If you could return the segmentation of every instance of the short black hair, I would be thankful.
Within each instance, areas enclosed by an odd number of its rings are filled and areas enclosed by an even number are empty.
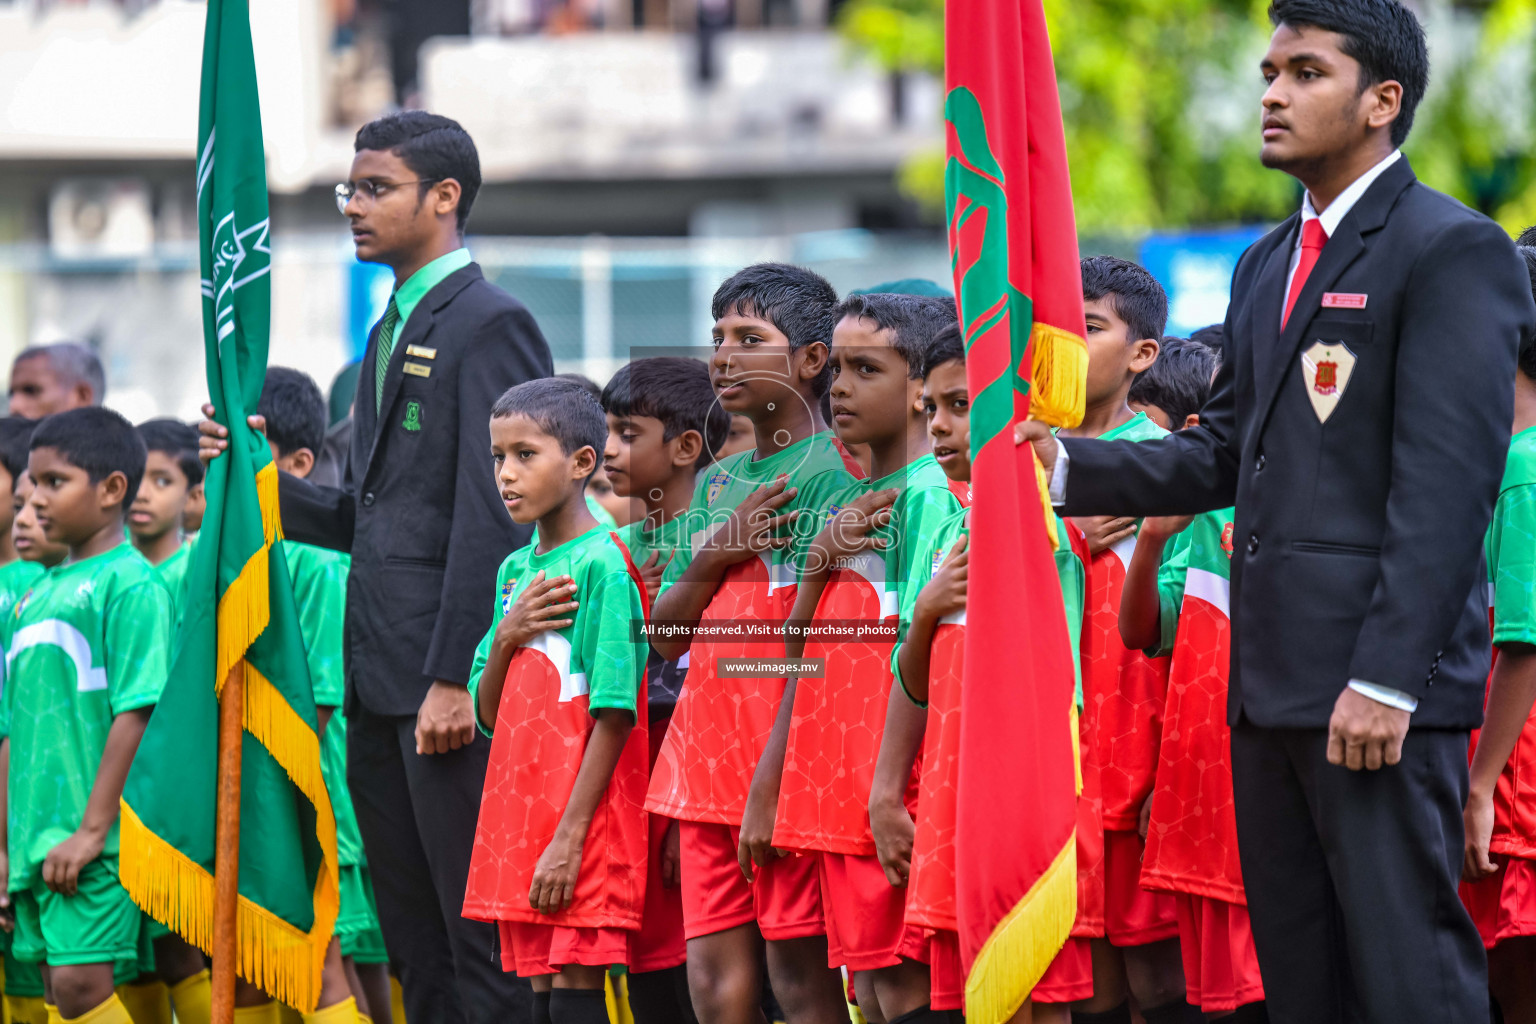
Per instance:
[[[847,316],[867,320],[879,330],[890,330],[892,346],[907,362],[909,379],[920,379],[923,375],[923,360],[926,349],[937,332],[956,319],[953,300],[948,300],[948,316],[943,305],[934,298],[900,293],[856,293],[848,295],[837,308],[836,315],[838,322]]]
[[[1272,0],[1268,9],[1270,24],[1298,29],[1308,27],[1336,33],[1343,37],[1342,52],[1360,64],[1359,90],[1387,81],[1396,81],[1403,87],[1400,111],[1392,125],[1390,135],[1393,146],[1400,147],[1409,134],[1417,107],[1426,92],[1429,75],[1429,59],[1424,31],[1415,14],[1397,0]]]
[[[1213,375],[1220,363],[1219,355],[1206,345],[1186,338],[1169,337],[1163,339],[1158,356],[1151,367],[1139,374],[1132,384],[1127,400],[1138,404],[1155,406],[1165,412],[1176,429],[1182,426],[1190,414],[1198,413],[1210,396]]]
[[[419,110],[405,110],[382,116],[362,126],[356,134],[354,150],[390,151],[423,181],[417,194],[424,196],[431,183],[452,179],[460,184],[461,194],[456,212],[458,229],[462,234],[482,181],[477,149],[472,139],[459,123],[449,118]]]
[[[730,430],[730,415],[718,404],[707,368],[701,360],[683,357],[658,356],[637,359],[619,368],[601,392],[601,403],[606,413],[619,417],[645,416],[659,420],[663,427],[663,441],[669,441],[688,430],[697,430],[705,442],[695,468],[702,468],[714,459],[713,453],[724,444]]]
[[[557,379],[572,381],[582,386],[593,398],[601,404],[604,391],[603,387],[599,385],[592,379],[581,373],[570,372],[553,375]]]
[[[198,455],[199,444],[197,431],[191,426],[181,421],[169,418],[147,420],[136,428],[146,447],[146,452],[160,452],[172,457],[191,487],[201,483],[204,478],[204,467]]]
[[[1536,382],[1536,334],[1528,334],[1521,341],[1518,351],[1518,368],[1531,382]],[[1524,261],[1528,271],[1533,297],[1536,297],[1536,247],[1521,244],[1517,249]]]
[[[1536,246],[1536,225],[1531,225],[1523,230],[1516,239],[1516,246]]]
[[[25,348],[13,359],[13,365],[34,358],[45,358],[56,376],[60,378],[69,386],[84,382],[92,390],[92,405],[100,405],[104,399],[106,388],[104,369],[97,354],[88,346],[80,343],[67,341]]]
[[[941,329],[934,337],[925,354],[923,362],[923,377],[928,376],[939,366],[952,361],[966,362],[966,353],[958,322],[958,320]]]
[[[95,485],[115,472],[123,472],[128,482],[123,504],[124,510],[133,502],[143,477],[147,452],[143,441],[134,426],[118,412],[101,407],[84,407],[55,414],[41,420],[30,437],[29,452],[44,448],[54,449],[68,463],[86,472],[91,483]]]
[[[279,456],[285,456],[306,448],[318,457],[323,446],[327,428],[328,408],[318,385],[309,375],[293,368],[274,366],[267,370],[256,412],[266,418],[266,436],[275,447]]]
[[[766,262],[746,267],[726,279],[717,289],[712,300],[711,313],[715,322],[730,314],[762,317],[786,336],[793,352],[817,342],[830,346],[837,319],[838,298],[835,289],[824,277],[806,268],[786,264]],[[828,364],[812,383],[813,396],[820,399],[830,387],[831,368]]]
[[[1225,336],[1223,324],[1211,324],[1196,330],[1189,335],[1189,340],[1206,346],[1219,353],[1225,351]]]
[[[607,421],[602,407],[582,383],[565,377],[549,377],[524,382],[509,389],[498,398],[491,411],[491,419],[520,415],[532,420],[542,432],[556,439],[564,455],[570,456],[584,447],[592,447],[599,464],[608,438]]]
[[[31,436],[38,421],[19,416],[6,416],[0,419],[0,463],[11,476],[13,488],[16,480],[27,468]]]
[[[1084,301],[1096,301],[1109,295],[1115,314],[1128,325],[1130,335],[1128,340],[1161,339],[1165,331],[1168,314],[1167,296],[1162,287],[1146,269],[1131,261],[1108,255],[1084,257],[1081,261]]]

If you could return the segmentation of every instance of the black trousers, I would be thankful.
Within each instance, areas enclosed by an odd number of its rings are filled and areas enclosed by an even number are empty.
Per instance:
[[[1409,729],[1400,764],[1375,771],[1353,771],[1326,763],[1326,729],[1266,729],[1244,722],[1232,729],[1231,752],[1240,855],[1253,932],[1271,1020],[1277,1024],[1457,1022],[1480,1024],[1490,1018],[1484,947],[1456,892],[1463,854],[1463,808],[1468,789],[1467,732]]]
[[[415,751],[415,716],[378,716],[359,706],[348,717],[348,780],[367,856],[387,950],[402,986],[408,1024],[526,1024],[532,1016],[529,984],[501,970],[494,925],[463,919],[461,912],[490,743],[477,732],[474,744],[448,754],[418,755]]]

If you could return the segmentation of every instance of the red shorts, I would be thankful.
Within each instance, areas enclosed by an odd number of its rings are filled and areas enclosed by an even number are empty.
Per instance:
[[[680,851],[682,878],[682,911],[686,938],[692,940],[756,921],[763,938],[774,941],[825,935],[826,928],[821,905],[818,855],[793,853],[755,871],[756,882],[748,883],[742,874],[737,855],[740,828],[712,823],[681,821],[680,826]]]
[[[927,932],[923,944],[927,946],[927,957],[916,956],[912,959],[926,959],[930,967],[931,989],[930,1008],[934,1010],[962,1010],[966,977],[961,962],[957,932],[943,930]]]
[[[1177,913],[1171,893],[1143,890],[1139,883],[1144,844],[1136,832],[1128,830],[1106,830],[1104,850],[1105,935],[1113,945],[1121,947],[1144,945],[1175,937],[1179,934]]]
[[[1536,862],[1519,857],[1496,857],[1495,861],[1502,864],[1497,874],[1476,883],[1461,882],[1460,893],[1486,947],[1490,949],[1506,939],[1536,935]]]
[[[628,953],[631,931],[615,928],[583,928],[524,922],[497,921],[498,932],[502,948],[501,955],[503,970],[525,977],[558,973],[561,967],[572,964],[604,967],[624,963]]]
[[[1050,1004],[1069,1003],[1091,998],[1094,994],[1091,949],[1091,940],[1084,938],[1069,938],[1039,981],[1030,996],[1032,1002]]]
[[[680,888],[665,888],[662,879],[662,855],[667,831],[673,820],[653,813],[649,818],[649,862],[644,905],[640,928],[629,933],[628,967],[631,973],[641,973],[672,968],[685,963],[686,959],[681,892]]]
[[[907,889],[890,886],[876,857],[821,852],[819,856],[821,901],[825,916],[829,967],[846,967],[851,973],[895,966],[904,956],[926,962],[926,954],[922,952],[921,929],[913,928],[911,937],[904,923]]]
[[[1238,904],[1180,893],[1171,894],[1176,908],[1181,951],[1186,981],[1186,1001],[1207,1013],[1229,1013],[1241,1006],[1265,999],[1247,908]]]

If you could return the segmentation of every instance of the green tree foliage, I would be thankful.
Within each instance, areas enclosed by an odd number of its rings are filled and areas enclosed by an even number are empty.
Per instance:
[[[1079,229],[1086,234],[1116,234],[1214,224],[1276,220],[1293,211],[1300,189],[1290,177],[1259,165],[1259,103],[1264,87],[1257,68],[1271,31],[1262,0],[1045,0],[1056,62]],[[1421,107],[1406,151],[1423,180],[1500,219],[1513,229],[1536,221],[1536,59],[1536,0],[1503,0],[1458,7],[1445,0],[1414,3],[1429,30],[1433,70],[1430,93]],[[943,73],[943,0],[848,0],[839,19],[846,38],[893,70]],[[940,209],[943,195],[942,153],[917,156],[900,174],[903,188],[926,205]]]

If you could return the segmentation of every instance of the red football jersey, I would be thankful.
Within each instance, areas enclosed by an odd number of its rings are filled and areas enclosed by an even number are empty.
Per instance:
[[[907,923],[926,928],[957,931],[956,833],[960,728],[960,693],[964,662],[964,611],[942,620],[932,639],[929,669],[929,699],[911,871],[908,882]]]

